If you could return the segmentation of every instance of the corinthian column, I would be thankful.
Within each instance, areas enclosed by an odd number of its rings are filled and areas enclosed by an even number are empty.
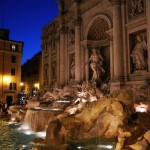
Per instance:
[[[147,43],[148,57],[148,70],[150,73],[150,0],[146,0],[146,7],[147,13],[146,11],[147,17]]]
[[[80,82],[81,80],[81,67],[82,69],[81,60],[81,48],[80,44],[81,38],[81,19],[79,18],[78,17],[75,21],[75,80],[76,82]]]
[[[123,55],[123,45],[122,28],[122,19],[121,4],[121,0],[114,0],[113,3],[113,36],[114,52],[114,81],[119,81],[123,80],[124,71],[123,62],[124,64]]]
[[[87,47],[85,50],[85,63],[87,63],[85,67],[85,78],[87,82],[89,79],[89,49]]]
[[[60,83],[62,86],[65,82],[65,27],[62,27],[60,31]]]

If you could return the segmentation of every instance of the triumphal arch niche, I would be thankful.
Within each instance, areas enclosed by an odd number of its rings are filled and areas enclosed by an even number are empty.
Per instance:
[[[85,70],[86,80],[95,81],[96,81],[98,86],[100,86],[103,82],[108,83],[110,79],[110,37],[107,32],[108,31],[112,28],[112,24],[110,20],[107,16],[102,13],[100,13],[91,19],[87,27],[85,32],[85,36],[86,40],[82,42],[82,44],[85,48],[86,46],[85,55],[85,65],[86,69]]]

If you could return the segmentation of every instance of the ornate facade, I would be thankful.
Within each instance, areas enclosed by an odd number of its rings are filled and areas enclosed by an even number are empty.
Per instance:
[[[56,84],[62,85],[76,83],[80,83],[87,80],[92,80],[92,71],[89,60],[92,53],[92,49],[96,47],[97,53],[100,53],[103,59],[103,64],[102,64],[104,71],[99,77],[102,82],[109,82],[111,91],[117,90],[123,87],[142,86],[146,84],[146,80],[150,77],[150,13],[150,0],[77,0],[62,0],[58,2],[60,12],[59,16],[43,28],[42,41],[43,79],[43,88],[49,89]]]

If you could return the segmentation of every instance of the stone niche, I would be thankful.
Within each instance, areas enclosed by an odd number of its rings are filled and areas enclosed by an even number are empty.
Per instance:
[[[129,35],[129,45],[130,61],[130,74],[133,74],[139,72],[147,72],[148,68],[147,62],[148,58],[147,42],[146,31],[147,30],[144,30],[140,31],[133,33]]]

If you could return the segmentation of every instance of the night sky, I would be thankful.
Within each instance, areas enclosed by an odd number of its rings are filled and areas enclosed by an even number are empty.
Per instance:
[[[42,42],[40,38],[42,34],[42,28],[54,19],[58,14],[58,9],[57,5],[56,0],[0,0],[0,28],[10,29],[10,40],[19,41],[24,42],[23,55],[22,60],[22,64],[28,60],[26,59],[31,59],[35,54],[41,50],[41,42]]]

